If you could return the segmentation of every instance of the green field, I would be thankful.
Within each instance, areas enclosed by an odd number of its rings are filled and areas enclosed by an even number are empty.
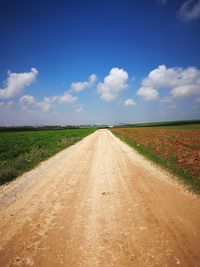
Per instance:
[[[178,128],[176,127],[184,128],[182,127],[191,128],[197,129],[195,128],[200,128],[200,120],[198,119],[194,120],[188,120],[170,121],[153,122],[143,123],[134,124],[116,125],[115,127],[123,128],[126,127],[145,127],[164,127],[173,127]]]
[[[43,160],[48,158],[63,149],[75,143],[96,130],[91,128],[89,129],[85,128],[85,129],[54,130],[44,131],[22,131],[0,132],[0,185],[1,185],[12,180],[23,173],[31,169]]]

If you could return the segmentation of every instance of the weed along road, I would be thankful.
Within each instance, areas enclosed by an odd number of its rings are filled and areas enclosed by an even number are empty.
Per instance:
[[[200,266],[200,201],[198,197],[186,191],[183,186],[171,179],[169,174],[150,163],[107,130],[98,130],[78,143],[60,152],[31,171],[26,173],[11,183],[0,188],[0,266],[39,266],[98,267],[161,266]]]

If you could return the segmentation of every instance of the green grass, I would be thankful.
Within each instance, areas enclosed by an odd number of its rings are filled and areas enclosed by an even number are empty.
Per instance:
[[[181,182],[184,182],[189,189],[196,193],[200,195],[200,179],[193,179],[191,174],[184,170],[175,166],[176,159],[174,158],[170,158],[167,160],[153,153],[152,152],[150,147],[146,148],[143,146],[133,141],[128,140],[127,138],[122,135],[111,130],[112,133],[127,144],[132,147],[141,154],[145,156],[146,158],[168,170],[171,173],[177,176]]]
[[[170,127],[170,128],[174,126],[175,127],[180,127],[181,130],[182,128],[183,127],[195,129],[193,128],[200,128],[200,119],[195,119],[197,120],[188,120],[170,121],[152,122],[146,123],[132,124],[122,125],[116,126],[121,128],[128,127],[163,127]]]
[[[40,162],[46,159],[60,151],[65,148],[75,143],[83,138],[88,135],[94,132],[97,129],[71,129],[67,130],[32,131],[28,131],[4,132],[0,132],[0,185],[8,182],[12,180],[23,173],[31,169],[35,166]]]

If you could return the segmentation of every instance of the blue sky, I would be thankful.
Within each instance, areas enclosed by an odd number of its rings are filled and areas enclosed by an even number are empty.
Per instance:
[[[0,125],[63,124],[112,123],[131,123],[179,119],[194,119],[200,116],[200,0],[91,0],[29,1],[0,0],[0,7]]]

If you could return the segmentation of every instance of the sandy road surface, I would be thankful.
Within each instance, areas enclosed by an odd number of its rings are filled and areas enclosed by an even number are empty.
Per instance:
[[[44,266],[50,267],[67,266],[100,267],[121,266],[125,267],[134,266],[200,266],[200,200],[169,179],[168,175],[146,161],[129,147],[118,139],[107,130],[99,130],[75,145],[59,153],[32,171],[27,173],[9,185],[0,188],[0,266]]]

